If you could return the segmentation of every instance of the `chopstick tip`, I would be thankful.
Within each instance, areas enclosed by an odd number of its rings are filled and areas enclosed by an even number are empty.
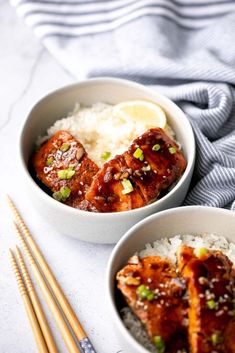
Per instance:
[[[14,257],[14,254],[11,248],[9,248],[8,253],[10,258]]]
[[[18,245],[15,246],[15,250],[17,254],[17,255],[21,255],[21,253],[20,249]]]
[[[10,194],[6,194],[5,196],[8,203],[10,204],[12,201],[12,200],[9,195]]]
[[[19,230],[19,227],[15,220],[12,221],[14,222],[12,222],[15,229],[18,230]]]

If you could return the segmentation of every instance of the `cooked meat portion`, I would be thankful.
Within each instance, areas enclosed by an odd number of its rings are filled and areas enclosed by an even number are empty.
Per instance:
[[[84,195],[91,184],[94,176],[99,169],[97,165],[87,157],[87,155],[81,143],[70,134],[68,132],[61,130],[42,145],[32,158],[32,163],[38,178],[54,193],[53,197],[73,207],[91,210],[95,211],[95,206],[90,205],[88,201],[84,201]]]
[[[187,301],[184,297],[186,289],[184,281],[178,278],[175,268],[171,263],[164,259],[156,256],[149,256],[141,259],[137,256],[133,256],[125,267],[117,273],[117,277],[118,287],[121,291],[131,309],[143,323],[151,339],[156,345],[160,344],[166,348],[160,351],[166,353],[183,351],[183,348],[187,353],[187,309],[188,305]]]
[[[141,136],[134,140],[128,151],[122,155],[118,156],[106,163],[94,178],[90,188],[86,195],[86,200],[93,204],[98,211],[103,212],[123,211],[141,207],[154,201],[181,176],[186,167],[186,161],[182,153],[174,141],[169,138],[161,128],[155,128],[149,130]]]
[[[181,246],[178,250],[177,255],[179,270],[187,282],[190,306],[189,309],[189,331],[190,353],[230,353],[235,352],[235,318],[234,295],[234,276],[232,270],[232,264],[228,258],[220,251],[209,251],[206,249],[196,249],[186,246]]]
[[[125,193],[123,183],[128,182],[131,171],[128,167],[126,163],[125,159],[123,155],[119,155],[114,158],[107,163],[105,163],[103,167],[97,174],[94,178],[93,182],[91,186],[86,195],[86,199],[92,204],[93,204],[98,211],[102,212],[106,212],[123,211],[132,209],[143,206],[145,203],[144,198],[137,186],[130,192]],[[129,187],[132,187],[131,183]]]

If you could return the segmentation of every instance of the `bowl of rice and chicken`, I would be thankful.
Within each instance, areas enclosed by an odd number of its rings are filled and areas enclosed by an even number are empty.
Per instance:
[[[175,104],[165,97],[136,83],[117,79],[105,78],[103,79],[93,79],[55,91],[44,98],[32,109],[23,126],[20,139],[20,160],[26,183],[26,189],[34,205],[49,222],[61,232],[86,241],[105,243],[115,243],[129,227],[146,216],[163,209],[180,205],[188,189],[193,170],[195,155],[195,143],[191,126],[184,114]]]
[[[108,264],[107,277],[107,299],[111,315],[111,319],[118,331],[124,345],[124,352],[135,353],[235,353],[235,246],[234,242],[235,216],[233,212],[217,208],[198,206],[188,206],[163,211],[148,217],[131,228],[118,243],[114,249]]]

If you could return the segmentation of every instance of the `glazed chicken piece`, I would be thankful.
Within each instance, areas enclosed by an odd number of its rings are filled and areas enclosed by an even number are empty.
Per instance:
[[[196,249],[186,246],[182,246],[178,249],[177,256],[179,269],[183,276],[187,282],[190,306],[189,309],[189,331],[190,353],[230,353],[235,352],[235,317],[234,294],[234,276],[231,261],[220,251],[208,251],[206,248]]]
[[[138,187],[133,188],[132,192],[127,193],[123,192],[124,188],[122,182],[128,182],[128,180],[131,170],[127,165],[125,159],[123,155],[119,155],[114,158],[108,162],[104,164],[103,168],[97,174],[94,178],[93,182],[91,186],[86,195],[86,199],[92,204],[93,204],[98,211],[103,212],[107,212],[124,211],[143,206],[145,204],[145,200]]]
[[[171,353],[175,352],[188,352],[187,345],[187,312],[188,302],[184,297],[186,289],[184,281],[178,278],[175,268],[172,264],[165,259],[157,256],[149,256],[141,259],[137,256],[133,256],[125,267],[117,273],[117,277],[118,287],[122,293],[126,301],[132,310],[144,325],[151,340],[159,348],[159,352]]]
[[[61,130],[54,135],[40,147],[38,151],[34,155],[32,159],[32,163],[38,178],[43,183],[53,192],[53,197],[73,207],[88,210],[95,211],[95,208],[88,201],[84,199],[84,195],[91,184],[94,176],[98,171],[99,169],[97,165],[87,157],[87,154],[82,145],[79,141],[75,139],[72,135],[65,131]]]
[[[100,170],[94,178],[90,188],[86,195],[86,200],[93,204],[98,211],[102,212],[125,211],[144,206],[154,201],[172,185],[182,174],[186,167],[186,161],[182,153],[176,143],[160,128],[155,128],[149,130],[145,133],[133,141],[128,151],[104,164],[103,168]]]

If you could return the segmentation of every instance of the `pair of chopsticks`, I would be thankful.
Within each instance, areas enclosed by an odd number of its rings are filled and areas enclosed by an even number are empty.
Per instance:
[[[95,353],[95,349],[92,345],[76,315],[55,278],[51,270],[37,245],[25,224],[19,212],[10,197],[8,197],[8,202],[14,216],[15,220],[14,224],[16,233],[18,237],[24,253],[31,267],[32,271],[43,294],[46,302],[59,329],[69,352],[72,353]],[[35,338],[39,353],[58,353],[56,345],[40,303],[35,291],[20,250],[16,247],[16,257],[10,249],[10,259],[17,281],[20,293],[22,297]],[[74,337],[75,336],[79,343],[79,349]],[[70,327],[68,327],[67,322],[69,323]]]

